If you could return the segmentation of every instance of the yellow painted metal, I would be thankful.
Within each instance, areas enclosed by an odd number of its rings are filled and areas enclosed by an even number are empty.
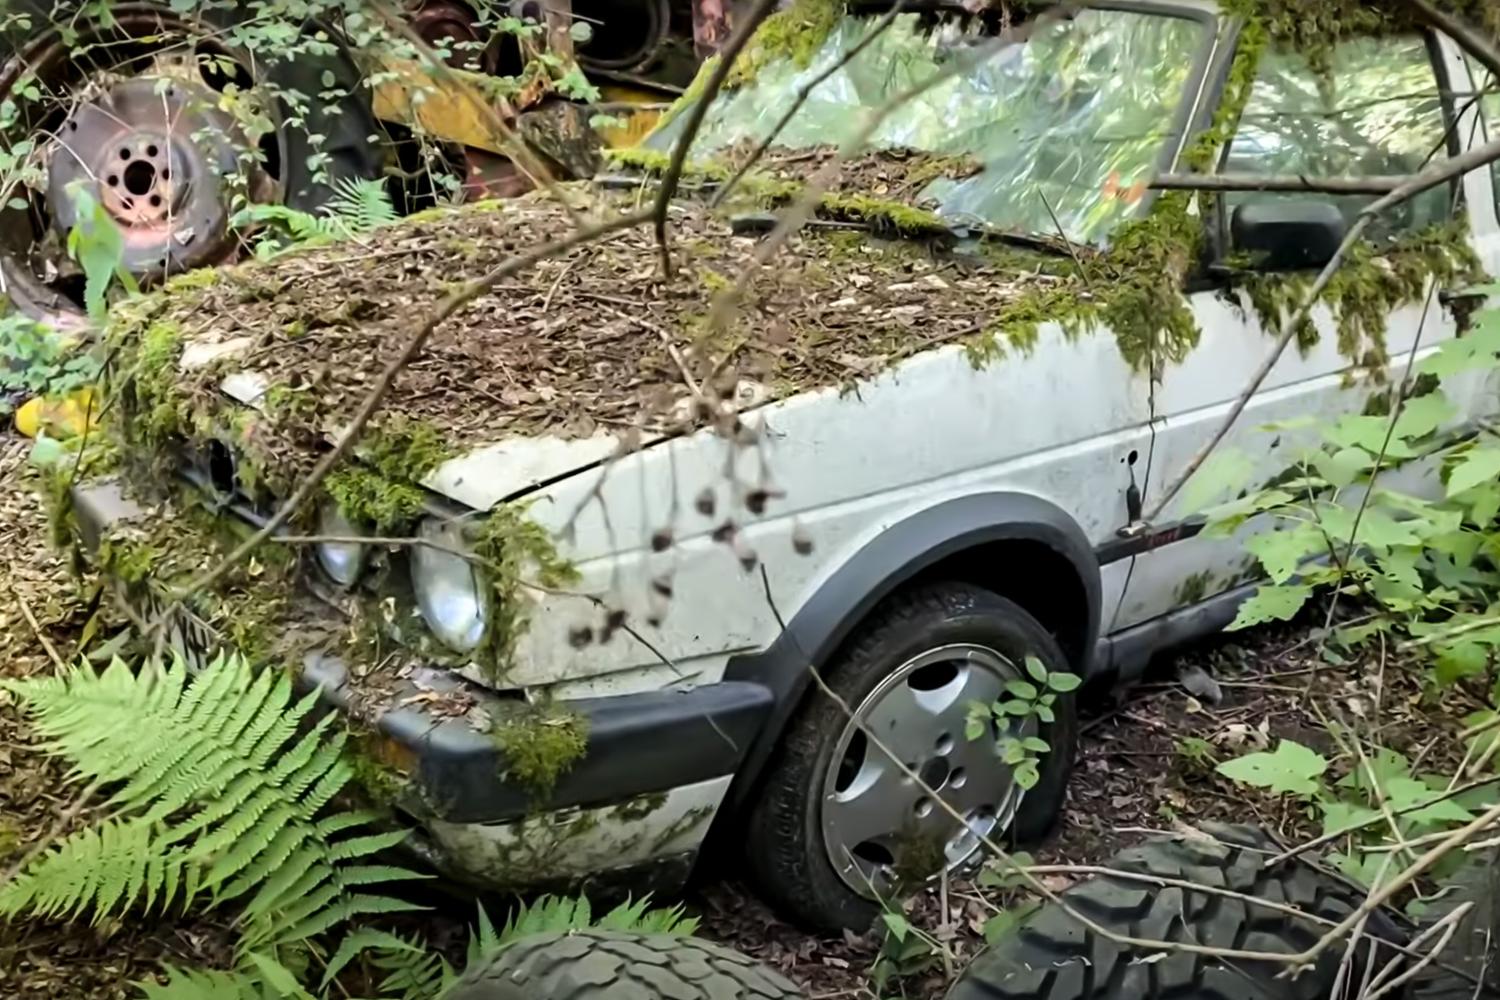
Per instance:
[[[16,410],[14,420],[17,431],[28,438],[34,438],[42,432],[55,439],[66,439],[83,434],[87,426],[97,425],[100,407],[94,388],[82,388],[63,398],[34,397],[23,404]]]
[[[619,124],[600,127],[598,131],[603,142],[610,148],[624,148],[637,145],[656,125],[670,103],[660,91],[620,85],[607,85],[600,88],[603,101],[610,105],[637,105],[637,110],[625,111],[614,108],[609,112],[610,116],[619,119]]]
[[[477,73],[454,69],[445,70],[439,78],[417,61],[387,59],[382,67],[385,78],[373,91],[373,111],[378,118],[403,125],[433,137],[503,155],[509,152],[507,123],[515,119],[511,103],[500,97],[485,98],[486,90],[493,86],[493,79]]]

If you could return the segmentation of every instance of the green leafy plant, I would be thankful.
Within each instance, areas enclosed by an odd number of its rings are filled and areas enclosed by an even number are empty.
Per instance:
[[[370,857],[403,841],[405,830],[352,834],[380,819],[373,813],[328,811],[329,803],[353,776],[343,756],[344,734],[329,732],[334,715],[316,713],[316,692],[293,702],[290,678],[266,670],[256,675],[241,657],[229,656],[215,659],[190,682],[183,664],[146,663],[138,674],[118,659],[98,674],[86,662],[57,676],[4,682],[4,687],[20,698],[49,751],[70,761],[74,778],[112,791],[108,818],[65,839],[0,890],[0,914],[100,919],[130,911],[148,913],[236,904],[241,956],[252,963],[274,962],[278,949],[295,949],[356,916],[419,908],[395,898],[368,893],[368,887],[419,877],[407,870],[372,862]]]
[[[877,996],[885,997],[892,985],[906,978],[923,974],[937,967],[944,947],[938,940],[908,919],[900,909],[888,905],[881,916],[882,935],[880,949],[871,968],[871,984]]]
[[[42,395],[63,396],[96,381],[100,372],[100,361],[93,353],[46,326],[18,313],[0,314],[0,414],[11,412],[14,398]]]
[[[1210,536],[1228,537],[1251,522],[1262,527],[1244,543],[1268,579],[1240,609],[1231,630],[1293,617],[1320,587],[1334,586],[1373,607],[1377,614],[1333,633],[1336,645],[1356,645],[1380,633],[1395,633],[1413,649],[1430,653],[1434,682],[1440,686],[1488,671],[1500,643],[1500,435],[1492,424],[1481,424],[1470,437],[1451,432],[1460,409],[1446,395],[1450,385],[1500,368],[1500,311],[1479,314],[1473,328],[1418,363],[1416,392],[1403,403],[1395,419],[1380,413],[1344,416],[1330,426],[1315,428],[1318,442],[1304,451],[1291,474],[1208,512]],[[1443,495],[1432,500],[1384,486],[1377,470],[1419,461],[1441,463]],[[1246,465],[1228,458],[1201,472],[1200,494],[1239,490]],[[1280,433],[1307,428],[1305,424],[1281,424],[1267,430]],[[1461,384],[1455,393],[1473,391]]]
[[[104,318],[107,291],[116,278],[130,294],[139,290],[134,278],[123,266],[124,252],[124,236],[106,209],[89,188],[79,182],[74,182],[67,191],[73,201],[78,221],[68,233],[67,248],[69,254],[83,270],[85,278],[84,303],[89,316],[97,322]]]
[[[1173,751],[1189,770],[1200,771],[1211,770],[1218,761],[1217,753],[1212,743],[1199,737],[1186,736],[1174,742]]]
[[[1324,835],[1346,833],[1345,845],[1331,860],[1345,873],[1369,885],[1377,881],[1396,836],[1404,843],[1463,825],[1475,819],[1474,810],[1494,803],[1495,789],[1486,787],[1455,793],[1460,778],[1438,773],[1415,773],[1411,760],[1388,748],[1378,747],[1367,753],[1350,749],[1341,753],[1342,769],[1332,760],[1295,741],[1281,740],[1274,752],[1255,752],[1221,763],[1216,771],[1236,782],[1301,799],[1321,819]],[[1439,876],[1462,860],[1455,856],[1438,869]],[[1352,748],[1348,735],[1335,727],[1334,735]],[[1345,771],[1340,778],[1331,777],[1339,770]]]
[[[1029,679],[1010,679],[1005,684],[1005,698],[989,704],[977,702],[970,704],[965,727],[965,737],[970,740],[980,739],[992,732],[996,734],[997,746],[1003,761],[1012,767],[1015,780],[1022,789],[1033,788],[1039,779],[1039,757],[1050,750],[1048,743],[1040,737],[1026,732],[1030,720],[1048,724],[1055,721],[1054,705],[1058,696],[1076,690],[1082,683],[1080,678],[1068,672],[1049,672],[1041,660],[1034,656],[1027,656],[1025,663]]]

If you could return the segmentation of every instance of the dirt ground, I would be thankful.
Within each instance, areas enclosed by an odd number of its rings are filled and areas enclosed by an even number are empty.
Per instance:
[[[1321,659],[1305,628],[1287,627],[1210,641],[1157,666],[1148,682],[1088,706],[1066,813],[1058,832],[1034,854],[1044,862],[1096,863],[1151,831],[1204,820],[1256,821],[1293,842],[1309,832],[1310,819],[1273,798],[1248,796],[1212,773],[1212,763],[1194,759],[1177,749],[1189,737],[1205,741],[1228,758],[1284,736],[1328,751],[1320,716],[1381,718],[1383,742],[1395,749],[1444,758],[1451,748],[1417,743],[1454,728],[1450,721],[1468,707],[1448,699],[1438,719],[1405,672],[1374,654],[1365,661],[1331,665]],[[165,962],[187,965],[223,962],[230,936],[223,917],[211,919],[65,926],[30,923],[0,927],[0,996],[21,1000],[134,997],[131,982],[149,976]],[[26,477],[27,441],[0,436],[0,675],[14,677],[52,669],[52,657],[27,618],[32,617],[58,657],[73,656],[87,613],[80,588],[49,546],[46,516]],[[703,934],[735,946],[784,971],[816,1000],[873,998],[866,982],[879,945],[874,935],[830,940],[805,935],[768,912],[742,885],[712,880],[692,891],[687,904],[703,917]],[[31,749],[31,736],[7,696],[0,692],[0,871],[6,870],[35,845],[83,821],[70,808],[77,797],[62,768]],[[983,944],[980,930],[991,905],[971,884],[949,886],[946,913],[937,888],[910,903],[911,922],[949,943],[956,969]],[[938,1000],[946,981],[940,966],[887,987],[886,995]],[[1195,667],[1215,675],[1223,696],[1217,704],[1189,694],[1175,678]],[[433,917],[438,924],[467,921],[466,910]]]

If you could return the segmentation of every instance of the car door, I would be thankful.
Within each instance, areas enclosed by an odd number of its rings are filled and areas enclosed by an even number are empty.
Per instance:
[[[1326,66],[1314,65],[1305,55],[1271,46],[1261,54],[1245,108],[1216,168],[1222,173],[1332,177],[1398,175],[1416,171],[1432,156],[1451,155],[1460,140],[1447,118],[1440,82],[1441,50],[1431,36],[1414,34],[1346,39],[1333,47]],[[1335,312],[1322,303],[1312,313],[1316,336],[1301,337],[1287,348],[1217,451],[1238,456],[1251,489],[1294,470],[1301,450],[1340,415],[1380,409],[1390,383],[1401,380],[1414,347],[1425,353],[1455,335],[1455,319],[1438,300],[1421,296],[1362,320],[1364,307]],[[1278,300],[1293,310],[1316,270],[1214,280],[1189,298],[1203,335],[1184,362],[1164,367],[1154,388],[1154,428],[1146,506],[1152,507],[1152,491],[1176,480],[1225,419],[1278,335],[1280,321],[1271,314]],[[1140,554],[1113,628],[1125,629],[1238,587],[1256,574],[1241,538],[1210,539],[1195,535],[1189,490],[1154,518],[1149,534],[1166,543]],[[1207,209],[1216,262],[1232,260],[1234,220],[1250,206],[1277,206],[1294,218],[1313,218],[1335,205],[1349,223],[1373,196],[1254,192],[1199,198]],[[1440,185],[1384,215],[1367,232],[1367,246],[1380,251],[1464,215],[1454,187]],[[1403,468],[1389,474],[1405,488],[1420,489],[1433,469]],[[1266,430],[1266,424],[1310,418],[1306,427]],[[1348,301],[1357,307],[1371,300],[1356,289]]]

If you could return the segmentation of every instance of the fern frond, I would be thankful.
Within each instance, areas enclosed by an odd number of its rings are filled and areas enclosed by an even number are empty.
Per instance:
[[[256,979],[247,973],[210,970],[190,970],[166,966],[168,980],[166,984],[136,982],[146,1000],[272,1000],[260,987]]]
[[[92,909],[95,923],[108,914],[134,906],[145,895],[152,905],[159,900],[163,909],[172,903],[181,880],[176,876],[188,860],[179,852],[161,852],[154,842],[152,826],[138,821],[108,821],[79,831],[52,848],[0,891],[0,914],[12,915],[25,911],[48,917],[75,916]],[[174,876],[168,885],[169,872]]]
[[[369,179],[344,177],[335,182],[335,194],[324,207],[332,228],[346,236],[362,235],[398,220],[399,216],[383,182]]]
[[[328,857],[333,861],[352,860],[396,847],[406,839],[408,832],[401,830],[392,831],[355,837],[338,842],[331,847]]]
[[[398,867],[350,863],[396,845],[406,836],[400,831],[344,835],[381,817],[371,813],[320,814],[353,772],[342,756],[344,736],[328,736],[336,717],[327,713],[312,721],[317,693],[294,700],[289,679],[255,674],[240,657],[220,655],[190,679],[181,660],[133,673],[119,660],[98,674],[86,664],[55,677],[6,684],[20,696],[48,748],[70,759],[76,776],[121,784],[111,800],[117,819],[63,841],[0,892],[0,913],[36,912],[53,916],[91,912],[94,919],[130,908],[163,908],[208,894],[212,904],[245,898],[246,948],[261,942],[292,943],[297,933],[317,934],[360,913],[418,908],[395,900],[353,890],[418,876]]]
[[[345,936],[327,964],[320,987],[324,992],[343,969],[354,959],[367,952],[373,952],[372,960],[384,958],[402,966],[407,963],[400,960],[405,956],[412,963],[428,957],[425,949],[394,934],[374,928],[357,928]]]
[[[466,960],[471,967],[494,956],[519,938],[535,934],[558,933],[594,928],[631,932],[663,933],[689,936],[696,931],[699,922],[694,918],[687,918],[681,906],[664,909],[649,909],[650,896],[634,902],[628,900],[596,920],[589,900],[585,896],[573,897],[542,896],[530,904],[520,903],[498,933],[482,905],[478,909],[478,928],[469,938]]]
[[[359,893],[338,896],[331,902],[321,901],[307,907],[308,916],[276,934],[273,940],[277,943],[301,941],[324,933],[358,916],[420,911],[426,909],[424,906],[391,897]]]

